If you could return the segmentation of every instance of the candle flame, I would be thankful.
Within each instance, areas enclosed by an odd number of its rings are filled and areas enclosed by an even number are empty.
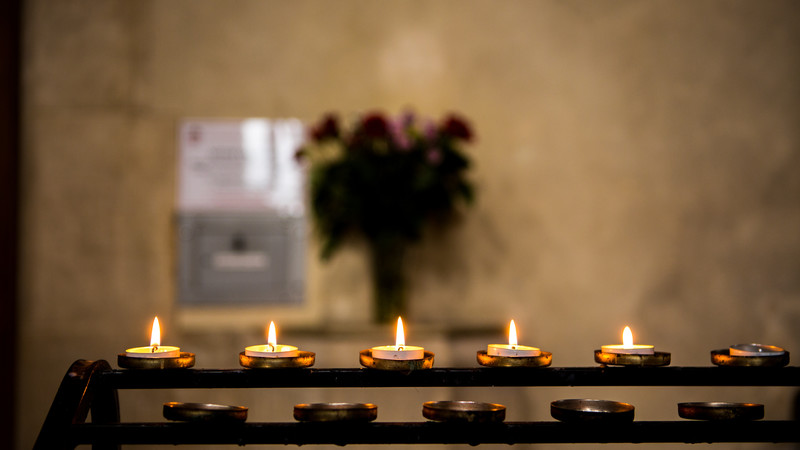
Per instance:
[[[516,328],[513,318],[510,322],[509,333],[509,344],[510,346],[514,346],[518,345],[518,342]]]
[[[396,338],[396,347],[404,347],[405,345],[404,333],[404,329],[401,317],[398,317],[397,325]]]
[[[161,334],[160,329],[159,322],[157,317],[155,317],[153,323],[151,333],[150,346],[157,348],[160,344],[160,338]]]
[[[272,348],[276,348],[277,345],[276,330],[273,320],[272,322],[271,320],[268,331],[267,342],[271,349]]]
[[[628,326],[626,326],[623,332],[623,346],[626,347],[633,347],[633,338],[631,330]]]

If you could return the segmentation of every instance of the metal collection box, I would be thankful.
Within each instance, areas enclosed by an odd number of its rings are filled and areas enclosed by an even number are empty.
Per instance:
[[[273,305],[289,305],[302,303],[304,295],[305,275],[305,218],[280,216],[266,213],[218,214],[208,213],[181,214],[178,218],[179,275],[178,292],[179,302],[185,305],[215,304],[220,305],[248,304]]]

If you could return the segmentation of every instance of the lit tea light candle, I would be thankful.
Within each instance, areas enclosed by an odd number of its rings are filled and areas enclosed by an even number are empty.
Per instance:
[[[785,349],[775,346],[752,343],[750,344],[740,344],[731,346],[729,352],[730,356],[781,356],[785,353]]]
[[[126,349],[125,356],[133,358],[175,358],[180,357],[180,348],[173,346],[160,346],[160,335],[161,335],[159,323],[157,317],[155,317],[153,323],[151,334],[150,347],[139,347]]]
[[[502,344],[489,344],[487,350],[487,354],[493,356],[518,357],[533,357],[540,356],[541,352],[539,348],[521,345],[518,345],[518,342],[516,328],[514,320],[511,320],[509,330],[509,341],[508,345]]]
[[[424,348],[416,346],[405,346],[404,330],[402,320],[399,316],[398,318],[396,336],[396,344],[393,346],[378,346],[371,349],[373,358],[391,360],[416,360],[424,358]]]
[[[653,345],[634,345],[632,333],[629,327],[627,325],[623,332],[623,345],[604,345],[600,348],[603,353],[623,354],[652,355],[655,353]]]
[[[298,356],[298,348],[290,345],[278,345],[277,342],[275,324],[271,321],[269,326],[266,345],[259,345],[249,346],[245,348],[245,355],[251,357],[258,357],[277,358],[282,357],[286,358]]]

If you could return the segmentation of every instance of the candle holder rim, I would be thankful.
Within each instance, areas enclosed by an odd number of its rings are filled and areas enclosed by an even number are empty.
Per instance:
[[[424,350],[422,359],[400,360],[383,359],[372,357],[372,349],[366,349],[359,352],[359,361],[361,365],[367,368],[380,370],[408,372],[415,370],[421,370],[433,368],[434,357],[434,353],[428,350]]]
[[[457,411],[497,411],[507,409],[504,405],[496,403],[491,403],[474,401],[460,400],[447,400],[445,401],[428,401],[422,404],[423,406],[431,409]]]
[[[377,405],[372,403],[362,403],[340,402],[319,402],[315,403],[303,403],[294,405],[294,408],[306,410],[352,410],[356,409],[361,410],[368,410],[377,409]]]
[[[592,399],[562,399],[551,402],[551,416],[558,420],[568,422],[601,422],[605,421],[614,422],[629,422],[634,420],[635,408],[632,404],[610,400]]]
[[[479,422],[501,422],[505,420],[506,408],[504,405],[495,403],[488,403],[473,401],[430,401],[423,403],[423,416],[428,419],[441,422],[454,421]]]
[[[699,420],[758,420],[764,418],[764,405],[755,403],[717,402],[683,402],[678,404],[678,411],[679,417],[686,419]]]
[[[594,351],[595,362],[606,365],[625,366],[666,366],[670,364],[671,360],[671,352],[656,351],[652,354],[620,354],[603,352],[600,348]]]
[[[549,367],[552,363],[552,353],[542,350],[538,356],[503,356],[489,355],[486,350],[478,350],[476,357],[479,364],[486,367],[504,368],[523,367]]]
[[[117,362],[119,367],[127,369],[146,370],[173,369],[190,368],[195,365],[195,354],[190,352],[180,352],[179,356],[163,358],[153,358],[131,357],[123,353],[118,354]]]
[[[315,403],[295,404],[293,411],[293,416],[296,420],[306,422],[324,422],[347,421],[374,421],[377,417],[377,404],[368,403],[328,402],[330,403]]]
[[[248,408],[243,406],[224,405],[218,404],[206,403],[167,402],[163,404],[163,414],[166,419],[176,421],[245,421],[247,417]]]
[[[239,353],[239,361],[241,366],[251,369],[269,369],[292,368],[306,368],[314,365],[315,361],[315,353],[308,351],[298,350],[296,356],[274,357],[249,356],[243,351]]]

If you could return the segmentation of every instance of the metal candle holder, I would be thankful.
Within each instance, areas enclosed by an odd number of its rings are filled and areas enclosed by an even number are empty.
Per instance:
[[[244,422],[247,417],[248,407],[223,405],[204,403],[192,403],[168,402],[163,404],[163,414],[166,419],[176,421],[215,421]]]
[[[181,352],[179,357],[165,358],[153,358],[129,357],[124,353],[118,354],[118,366],[122,368],[131,369],[149,370],[189,368],[193,367],[195,363],[195,353]]]
[[[239,353],[239,361],[241,366],[253,369],[267,369],[290,368],[303,368],[312,366],[315,361],[315,353],[306,351],[298,351],[296,356],[282,357],[263,357],[249,356],[244,352]]]
[[[314,403],[310,404],[299,404],[294,406],[293,415],[296,420],[310,422],[360,421],[365,422],[374,421],[377,417],[377,405],[368,403]]]
[[[711,362],[718,366],[756,367],[782,367],[788,365],[790,360],[790,355],[788,351],[784,351],[782,355],[758,356],[730,356],[730,349],[711,350]]]
[[[480,365],[488,367],[547,367],[551,365],[552,361],[552,353],[543,351],[537,356],[501,356],[489,355],[486,350],[481,350],[477,352],[477,360]]]
[[[359,356],[360,364],[365,367],[373,369],[392,371],[408,371],[428,369],[433,368],[434,353],[425,350],[423,359],[401,360],[373,358],[371,349],[361,350]]]
[[[635,409],[633,405],[626,403],[606,400],[584,399],[565,399],[551,402],[551,416],[558,420],[568,422],[633,422]]]
[[[656,352],[652,354],[620,354],[603,352],[602,350],[595,350],[594,354],[594,358],[597,363],[606,365],[627,366],[665,366],[670,364],[672,355],[668,352]]]
[[[483,423],[488,422],[502,422],[505,418],[506,408],[504,405],[491,403],[483,403],[471,401],[432,401],[423,403],[423,416],[429,420],[440,421],[477,422]]]
[[[687,403],[678,403],[678,413],[681,418],[699,420],[756,420],[763,419],[764,415],[764,405],[760,404],[746,403],[706,402],[691,402]]]

